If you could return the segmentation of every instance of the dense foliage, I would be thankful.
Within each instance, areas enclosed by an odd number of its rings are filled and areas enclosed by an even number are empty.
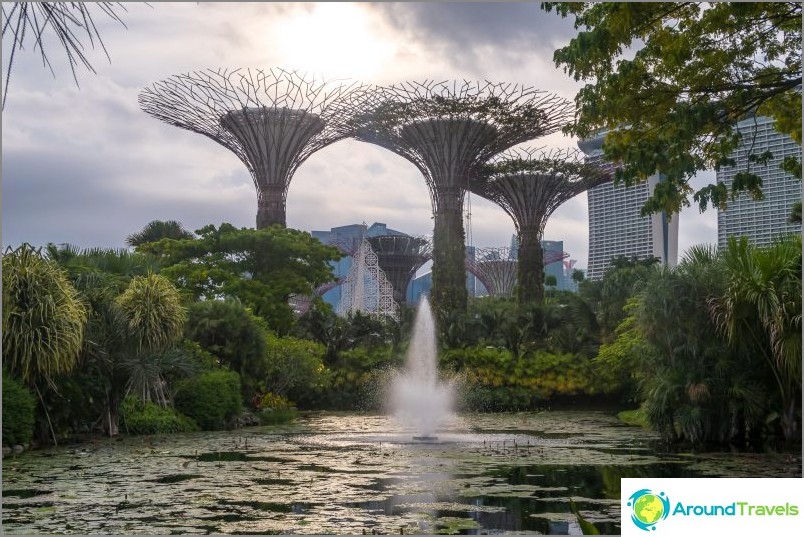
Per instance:
[[[149,401],[143,401],[130,395],[123,402],[121,406],[121,416],[124,429],[128,434],[137,435],[147,435],[194,431],[198,430],[198,425],[192,420],[184,416],[171,408],[163,408]]]
[[[79,434],[151,434],[288,421],[307,409],[385,411],[388,383],[403,364],[410,339],[414,310],[403,310],[401,322],[360,313],[338,316],[319,298],[282,333],[243,296],[183,293],[163,274],[178,266],[201,275],[208,260],[175,262],[170,252],[192,247],[198,240],[166,240],[142,246],[153,253],[48,246],[44,255],[28,247],[6,252],[3,261],[4,344],[9,340],[4,377],[4,439],[25,442],[33,432],[40,442],[61,440]],[[628,420],[651,427],[672,443],[756,446],[769,440],[798,438],[801,415],[801,238],[792,237],[762,248],[734,240],[724,249],[692,247],[677,268],[661,267],[655,260],[615,259],[600,281],[580,281],[578,294],[548,288],[543,304],[519,304],[515,300],[486,297],[471,300],[466,312],[455,311],[442,317],[438,335],[441,372],[458,387],[461,409],[483,411],[527,410],[562,405],[626,405]],[[63,331],[64,349],[39,351],[32,336],[44,327]],[[213,255],[212,272],[231,262],[225,279],[253,282],[253,274],[226,255]],[[256,243],[275,244],[297,236],[271,230]],[[296,256],[299,249],[270,247],[274,255]],[[66,300],[63,312],[49,307],[47,300]],[[255,238],[236,230],[227,240]],[[272,259],[271,265],[281,273],[282,259]]]
[[[224,370],[214,370],[205,372],[195,377],[181,381],[177,385],[174,401],[176,409],[196,422],[201,429],[206,430],[218,429],[226,426],[227,422],[238,414],[242,407],[242,400],[240,392],[240,378],[236,372]]]
[[[28,245],[23,245],[15,250],[7,250],[3,256],[2,269],[3,299],[2,324],[3,362],[10,372],[30,385],[49,380],[52,376],[72,369],[76,365],[82,344],[87,313],[82,300],[62,269]]]
[[[554,61],[577,80],[589,81],[576,96],[577,118],[567,131],[583,138],[601,129],[609,129],[603,147],[606,160],[623,163],[616,176],[627,184],[644,179],[657,172],[666,177],[644,207],[649,212],[664,210],[673,214],[688,204],[692,189],[687,182],[696,172],[732,163],[730,153],[741,141],[735,126],[738,121],[755,114],[774,117],[776,129],[801,143],[801,76],[802,7],[800,2],[585,2],[543,2],[543,8],[565,17],[574,15],[579,34],[554,54]],[[693,194],[702,211],[709,205],[725,209],[729,196],[742,189],[761,197],[762,179],[750,169],[735,176],[734,192],[728,192],[722,183],[705,186]],[[801,177],[801,158],[788,160],[783,167]],[[755,162],[766,157],[754,154]]]
[[[178,240],[166,239],[140,246],[139,250],[154,255],[167,266],[160,272],[195,299],[238,298],[257,315],[265,319],[271,329],[283,334],[289,331],[293,323],[293,314],[287,299],[293,294],[309,294],[312,288],[332,280],[332,273],[328,261],[339,259],[340,255],[335,248],[324,245],[307,233],[277,225],[264,229],[238,229],[230,224],[224,223],[217,227],[210,225],[196,231],[198,238]]]
[[[572,354],[555,354],[543,351],[530,352],[516,356],[508,350],[489,347],[474,347],[447,351],[441,361],[443,368],[456,374],[462,386],[463,405],[471,410],[486,411],[500,411],[523,410],[544,407],[552,398],[582,395],[594,395],[602,390],[595,384],[595,372],[589,359]]]
[[[2,441],[4,445],[25,444],[31,440],[34,430],[36,401],[33,395],[18,381],[13,378],[3,368],[2,377]]]

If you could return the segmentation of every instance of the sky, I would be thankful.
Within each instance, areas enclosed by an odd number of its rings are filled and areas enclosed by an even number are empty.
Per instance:
[[[124,247],[126,237],[154,219],[180,221],[189,230],[226,221],[240,227],[255,227],[256,193],[249,172],[233,153],[206,137],[162,123],[138,109],[137,96],[142,89],[169,76],[207,68],[274,67],[311,72],[326,78],[349,78],[372,84],[390,84],[411,80],[484,80],[522,84],[572,99],[581,86],[553,64],[552,54],[575,35],[571,20],[540,11],[539,3],[252,3],[125,3],[124,27],[97,14],[96,22],[111,60],[97,47],[87,51],[96,75],[78,67],[78,88],[57,43],[45,41],[56,76],[43,66],[38,53],[29,47],[14,60],[7,101],[2,113],[2,247],[28,242],[35,245],[70,243],[82,247]],[[308,231],[364,222],[384,222],[391,228],[415,235],[432,235],[432,212],[426,184],[414,165],[379,146],[344,139],[313,154],[296,172],[287,195],[287,226]],[[583,193],[562,205],[547,222],[544,239],[561,240],[579,268],[585,268],[588,252],[587,196]],[[477,247],[509,246],[514,227],[509,217],[493,203],[471,195],[471,243]],[[702,214],[693,206],[680,214],[679,253],[695,244],[716,242],[717,216],[712,209]],[[537,147],[574,148],[578,141],[558,133],[524,144]],[[714,173],[705,172],[690,183],[695,187],[714,181]],[[7,66],[9,46],[3,38],[3,74]]]

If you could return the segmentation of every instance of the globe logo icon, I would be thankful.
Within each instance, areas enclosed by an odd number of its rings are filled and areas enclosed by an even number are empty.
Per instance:
[[[631,507],[631,518],[633,523],[639,528],[645,531],[655,530],[655,524],[664,519],[668,516],[670,509],[670,502],[664,491],[657,494],[648,489],[641,489],[630,496],[627,506]]]

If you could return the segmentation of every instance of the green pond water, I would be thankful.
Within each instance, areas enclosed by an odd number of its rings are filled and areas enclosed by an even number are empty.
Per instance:
[[[214,533],[255,534],[289,533],[478,534],[516,533],[583,534],[577,513],[604,534],[620,531],[620,477],[801,477],[801,453],[692,453],[659,454],[655,434],[621,425],[612,413],[548,411],[539,413],[463,415],[431,440],[415,441],[386,416],[321,413],[306,414],[292,424],[228,431],[114,439],[35,451],[2,460],[2,525],[5,533],[201,534]]]

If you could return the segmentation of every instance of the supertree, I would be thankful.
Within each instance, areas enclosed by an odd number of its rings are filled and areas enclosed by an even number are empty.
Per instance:
[[[384,147],[411,161],[422,173],[429,188],[434,215],[432,303],[441,314],[465,310],[467,301],[464,264],[465,252],[462,210],[471,171],[496,154],[519,143],[556,131],[572,114],[572,104],[556,96],[530,88],[509,84],[496,84],[489,82],[440,82],[427,81],[404,83],[378,88],[361,98],[352,100],[355,138]]]
[[[476,247],[474,258],[467,256],[466,263],[467,270],[478,278],[483,284],[490,295],[498,297],[511,297],[516,287],[518,258],[509,247]],[[552,251],[545,253],[543,261],[545,267],[554,262],[569,258],[568,252]]]
[[[286,195],[291,180],[298,167],[313,153],[332,143],[349,136],[346,110],[342,105],[345,98],[366,90],[367,86],[352,82],[327,82],[293,71],[278,69],[257,69],[213,70],[209,69],[170,77],[143,90],[139,96],[140,107],[147,113],[169,124],[207,136],[235,153],[246,166],[253,177],[258,196],[257,229],[275,224],[286,225]]]
[[[503,208],[513,220],[516,229],[519,246],[517,277],[517,298],[520,303],[540,303],[543,299],[543,254],[541,242],[545,226],[549,217],[561,204],[590,188],[611,180],[611,176],[604,168],[585,162],[579,150],[560,150],[544,151],[536,149],[518,149],[507,151],[496,156],[483,166],[478,167],[470,182],[470,191],[488,199]]]
[[[406,292],[408,284],[415,273],[431,256],[430,243],[426,238],[403,235],[380,235],[366,238],[378,258],[379,265],[393,286],[394,294],[394,299],[399,305],[404,305],[406,301]]]

